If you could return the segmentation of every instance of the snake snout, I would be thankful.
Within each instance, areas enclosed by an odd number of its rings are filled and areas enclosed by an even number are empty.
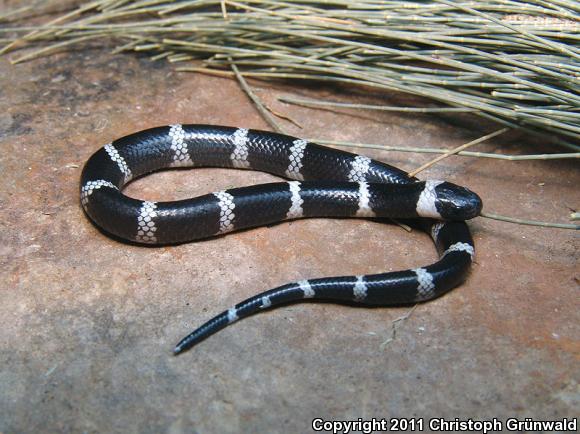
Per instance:
[[[483,205],[480,197],[472,191],[466,188],[448,182],[444,182],[435,187],[436,199],[436,206],[437,210],[443,219],[448,220],[467,220],[476,217],[480,214]]]

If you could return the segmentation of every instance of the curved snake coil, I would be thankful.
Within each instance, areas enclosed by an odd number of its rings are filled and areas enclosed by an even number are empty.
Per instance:
[[[262,131],[207,125],[172,125],[142,131],[119,139],[98,150],[87,162],[81,176],[81,202],[84,210],[94,223],[108,233],[133,242],[152,244],[180,243],[287,220],[311,217],[363,217],[412,219],[406,222],[431,234],[441,258],[434,264],[409,270],[369,275],[309,279],[283,285],[247,299],[210,320],[181,341],[173,351],[178,354],[237,320],[278,305],[307,299],[322,300],[380,306],[397,305],[429,300],[455,287],[465,279],[474,255],[473,241],[464,220],[478,216],[482,206],[480,198],[468,189],[443,181],[419,181],[401,170],[370,158],[325,147],[289,136]],[[134,178],[160,169],[203,166],[248,169],[267,172],[294,180],[231,189],[180,201],[162,202],[141,201],[122,195],[121,189]]]

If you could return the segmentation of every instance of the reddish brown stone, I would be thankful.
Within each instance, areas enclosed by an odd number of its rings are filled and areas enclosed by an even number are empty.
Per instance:
[[[359,309],[329,304],[303,304],[286,307],[241,321],[178,358],[171,355],[172,344],[214,314],[259,291],[296,279],[394,270],[426,264],[436,256],[426,235],[406,232],[399,227],[358,220],[306,220],[236,233],[202,242],[159,248],[126,245],[102,235],[85,217],[79,205],[79,176],[84,161],[99,147],[117,137],[152,126],[174,123],[213,123],[263,129],[267,127],[234,80],[174,72],[164,64],[92,49],[14,66],[0,57],[0,165],[3,181],[0,197],[0,432],[307,432],[312,418],[426,417],[499,418],[533,416],[539,418],[572,417],[578,409],[579,311],[578,233],[568,231],[527,227],[479,219],[472,222],[478,260],[467,283],[436,301],[418,306],[407,320],[399,323],[395,339],[382,349],[381,344],[391,338],[393,321],[409,312],[409,308]],[[275,109],[297,120],[303,129],[285,123],[289,132],[300,136],[421,147],[454,147],[498,128],[467,116],[452,118],[386,113],[314,110],[278,103],[277,96],[292,94],[374,103],[425,104],[413,98],[374,94],[364,90],[305,87],[252,82],[257,94]],[[561,220],[580,203],[580,174],[574,161],[501,162],[453,157],[422,173],[423,177],[448,179],[479,192],[488,211],[546,220]],[[133,183],[127,190],[132,196],[154,200],[183,198],[215,190],[273,180],[271,175],[233,170],[205,169],[159,173]],[[478,146],[478,151],[515,153],[552,150],[514,132]],[[411,170],[433,156],[360,150],[366,154]]]

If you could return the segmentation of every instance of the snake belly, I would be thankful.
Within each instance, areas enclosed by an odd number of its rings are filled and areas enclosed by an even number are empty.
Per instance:
[[[214,317],[178,343],[173,352],[180,353],[237,320],[278,305],[305,300],[322,300],[378,306],[400,305],[430,300],[446,292],[464,281],[474,256],[473,242],[465,220],[477,216],[483,207],[480,198],[468,189],[443,181],[420,181],[397,168],[370,158],[326,147],[285,135],[264,131],[209,125],[173,125],[149,129],[126,136],[104,146],[90,157],[82,172],[80,190],[82,208],[91,220],[106,232],[128,241],[147,244],[174,244],[220,235],[236,230],[265,225],[286,220],[314,217],[400,218],[431,235],[441,258],[433,264],[408,270],[376,274],[309,279],[286,284],[249,298]],[[121,190],[132,179],[158,170],[181,167],[220,167],[262,171],[293,180],[225,190],[185,200],[162,202],[143,201],[125,196]]]

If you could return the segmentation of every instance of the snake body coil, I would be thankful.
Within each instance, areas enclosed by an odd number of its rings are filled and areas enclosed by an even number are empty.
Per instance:
[[[86,163],[81,176],[81,204],[94,223],[113,235],[138,243],[159,244],[179,243],[219,235],[235,230],[265,225],[285,220],[312,217],[386,217],[410,219],[408,223],[430,233],[440,254],[440,259],[432,265],[410,270],[377,274],[313,279],[290,283],[249,298],[210,320],[181,341],[175,348],[175,353],[182,352],[235,321],[267,308],[304,299],[328,300],[378,306],[397,305],[429,300],[455,287],[465,279],[474,255],[473,241],[464,220],[478,216],[482,206],[479,196],[465,188],[443,181],[419,181],[401,170],[369,158],[321,146],[288,136],[262,131],[207,125],[173,125],[142,131],[119,139],[97,151]],[[186,200],[166,202],[141,201],[122,195],[123,186],[136,177],[161,169],[202,166],[247,169],[267,172],[294,180],[226,190]]]

